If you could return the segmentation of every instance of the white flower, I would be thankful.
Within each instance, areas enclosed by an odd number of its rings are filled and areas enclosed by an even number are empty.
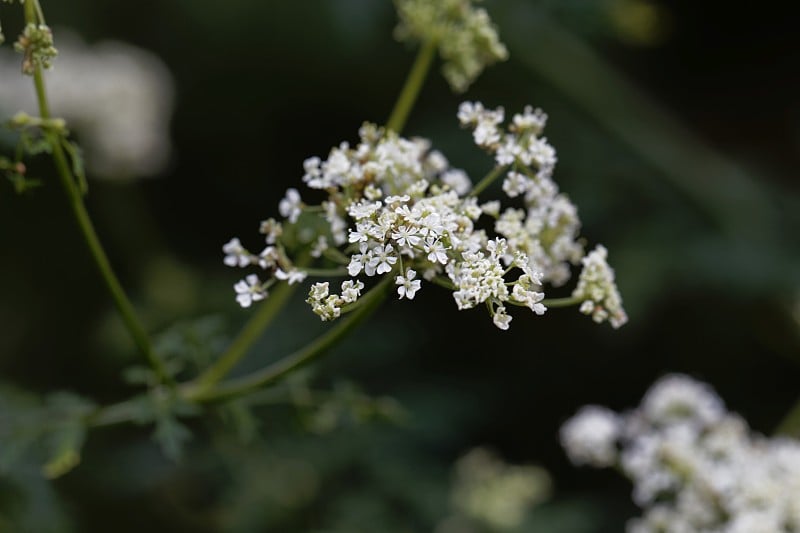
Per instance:
[[[641,408],[642,415],[653,424],[672,424],[678,422],[685,422],[695,424],[702,427],[720,422],[726,413],[724,404],[711,387],[684,375],[672,374],[659,379],[648,391],[642,401]]]
[[[279,268],[275,272],[275,277],[280,280],[287,280],[289,285],[303,282],[307,276],[306,273],[295,268],[293,268],[286,272]]]
[[[512,198],[525,194],[530,187],[532,182],[532,180],[519,172],[511,171],[507,174],[502,187],[504,192],[511,198]]]
[[[329,282],[318,282],[313,285],[310,289],[309,296],[311,299],[319,301],[325,299],[329,294]]]
[[[348,240],[350,243],[363,242],[367,242],[369,238],[370,234],[370,229],[375,225],[369,222],[358,222],[355,230],[351,229],[349,231],[349,235]]]
[[[602,245],[598,245],[595,249],[582,260],[583,267],[578,284],[574,290],[572,296],[584,300],[580,309],[582,313],[590,315],[598,323],[607,320],[611,323],[612,327],[617,328],[627,323],[627,315],[622,306],[622,300],[614,280],[614,273],[607,263],[607,250]]]
[[[270,269],[276,266],[279,259],[279,255],[277,249],[273,246],[267,246],[259,255],[257,261],[258,265],[263,269]]]
[[[428,260],[435,263],[447,264],[448,259],[445,246],[438,240],[435,241],[428,244],[425,244],[424,248],[428,255],[427,256]]]
[[[560,429],[560,437],[561,443],[570,459],[574,463],[580,465],[586,464],[598,467],[612,466],[616,461],[618,454],[616,447],[616,442],[621,433],[622,421],[612,410],[597,406],[585,406]]]
[[[493,217],[498,217],[499,215],[501,204],[498,200],[494,200],[485,203],[480,206],[482,211],[486,214]]]
[[[350,310],[363,286],[357,277],[393,274],[400,299],[413,299],[423,279],[445,286],[452,283],[454,304],[461,310],[485,305],[497,327],[507,330],[512,319],[505,310],[509,304],[526,307],[539,316],[545,312],[543,282],[558,286],[569,279],[572,266],[584,260],[584,270],[574,293],[584,311],[597,320],[608,320],[616,327],[626,319],[611,271],[605,262],[605,249],[600,247],[585,258],[576,208],[551,180],[556,153],[541,135],[546,116],[527,107],[504,127],[504,108],[487,109],[480,102],[464,102],[458,110],[459,121],[473,129],[473,139],[491,155],[514,167],[497,170],[507,173],[502,184],[507,196],[516,197],[515,206],[503,208],[499,200],[481,202],[464,171],[450,168],[447,159],[422,138],[407,139],[367,123],[360,128],[360,141],[352,146],[346,141],[331,149],[326,159],[311,157],[304,162],[303,182],[327,197],[307,210],[308,222],[297,236],[301,242],[311,244],[311,256],[344,264],[351,279],[342,285],[342,295],[330,294],[328,286],[315,285],[307,301],[323,320],[331,320]],[[298,283],[303,274],[292,267],[280,238],[281,225],[270,219],[261,225],[269,246],[258,257],[251,256],[236,240],[226,244],[226,264],[248,265],[256,262],[277,279]],[[290,188],[279,206],[281,214],[293,222],[305,208],[298,191]],[[480,218],[485,214],[494,219],[487,224]],[[512,270],[523,271],[514,282]]]
[[[417,272],[412,269],[408,269],[405,276],[400,275],[396,276],[395,282],[398,286],[397,291],[400,299],[406,298],[410,300],[414,299],[415,294],[420,288],[421,284],[421,280],[414,280]]]
[[[352,254],[348,268],[348,272],[350,276],[356,276],[370,264],[372,259],[372,252],[368,250],[366,244],[362,242],[360,249],[361,253]],[[374,275],[374,269],[372,274],[366,273],[369,275]]]
[[[483,105],[479,102],[474,102],[465,101],[460,104],[457,114],[458,119],[462,125],[468,125],[477,123],[484,111],[485,111]]]
[[[350,205],[348,209],[348,214],[356,220],[360,220],[371,217],[381,208],[381,202],[357,202]],[[387,199],[387,206],[388,204],[388,197]]]
[[[259,232],[267,236],[265,238],[267,244],[275,244],[277,240],[282,234],[282,225],[273,218],[270,218],[261,222]]]
[[[251,265],[251,256],[247,250],[242,246],[238,238],[233,238],[222,247],[223,251],[226,255],[223,261],[225,265],[233,267],[236,266],[243,267]]]
[[[456,192],[459,196],[463,196],[469,193],[472,188],[472,183],[467,175],[463,170],[456,169],[452,169],[443,173],[440,178],[441,182],[449,187]]]
[[[422,239],[418,234],[419,232],[417,228],[401,225],[397,229],[391,236],[400,246],[404,246],[413,247],[418,245]]]
[[[246,277],[245,280],[241,280],[234,285],[234,289],[237,294],[236,299],[243,308],[249,307],[251,303],[266,298],[267,293],[263,288],[261,283],[257,275],[251,274]]]
[[[643,516],[630,522],[627,529],[629,533],[683,532],[710,533],[769,533],[794,530],[800,522],[800,441],[784,438],[769,439],[751,432],[741,417],[726,411],[722,401],[709,386],[682,375],[669,375],[652,385],[638,408],[621,416],[602,408],[586,407],[561,429],[562,443],[574,463],[607,466],[619,461],[622,471],[633,481],[633,500],[644,509]]]
[[[342,296],[342,300],[346,303],[353,303],[359,298],[364,287],[364,285],[361,281],[353,280],[346,280],[341,284]]]
[[[499,306],[495,311],[493,318],[494,323],[499,329],[504,330],[508,330],[512,319],[510,315],[506,314],[506,310],[504,306]]]
[[[382,274],[390,272],[392,270],[392,266],[397,262],[397,257],[393,255],[393,249],[392,245],[388,244],[384,246],[377,246],[372,250],[373,256],[368,265],[373,268],[377,274]]]
[[[512,297],[514,300],[527,306],[537,315],[541,315],[545,313],[547,309],[541,302],[544,298],[544,293],[528,290],[523,287],[524,281],[522,285],[519,281],[513,286],[512,293]],[[526,275],[522,274],[521,278]]]
[[[522,114],[515,114],[512,119],[513,127],[514,131],[523,132],[529,131],[536,135],[540,134],[544,128],[548,117],[541,109],[537,109],[533,110],[531,106],[525,106],[524,110]]]
[[[280,214],[288,219],[290,223],[295,223],[302,211],[301,209],[302,205],[301,199],[298,191],[293,188],[289,188],[286,193],[285,197],[279,202],[279,210]]]

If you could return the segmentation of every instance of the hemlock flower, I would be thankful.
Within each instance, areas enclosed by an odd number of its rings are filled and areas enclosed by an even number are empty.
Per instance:
[[[233,239],[224,247],[226,264],[245,265],[256,264],[270,275],[269,284],[279,281],[301,282],[308,272],[292,263],[283,235],[302,235],[304,245],[324,268],[307,270],[325,278],[328,271],[353,278],[343,283],[340,294],[331,293],[327,282],[312,285],[307,301],[322,320],[332,320],[348,312],[367,287],[358,278],[392,276],[399,298],[412,300],[425,281],[451,288],[456,308],[463,310],[485,305],[498,329],[509,329],[512,318],[508,306],[526,307],[537,316],[548,310],[543,284],[561,285],[569,279],[572,266],[584,260],[584,273],[575,294],[602,306],[614,326],[621,323],[624,316],[610,269],[599,264],[604,255],[602,246],[585,259],[577,210],[552,179],[556,153],[541,136],[547,116],[526,106],[524,113],[513,115],[507,128],[503,123],[507,114],[500,108],[489,110],[479,102],[460,105],[457,116],[462,124],[473,129],[474,142],[498,160],[502,150],[509,162],[492,171],[503,183],[503,190],[516,206],[506,207],[498,200],[480,202],[465,171],[451,167],[446,157],[423,138],[404,138],[369,123],[361,127],[357,144],[342,143],[332,148],[326,158],[312,157],[304,160],[302,182],[324,197],[319,206],[305,206],[297,189],[290,188],[278,207],[285,221],[266,220],[261,228],[268,244],[260,256],[254,256]],[[296,230],[284,231],[285,224],[296,226]],[[301,210],[309,216],[300,219]]]
[[[306,273],[295,268],[290,270],[289,272],[285,272],[279,268],[275,272],[275,277],[280,280],[286,280],[289,285],[300,283],[305,279],[307,275]]]
[[[577,465],[589,465],[597,467],[606,467],[611,466],[619,459],[616,444],[622,430],[622,420],[611,410],[596,406],[585,406],[560,429],[560,438],[563,446],[570,460]]]
[[[596,406],[584,407],[561,428],[561,441],[572,463],[603,467],[616,465],[633,482],[633,499],[643,510],[643,515],[628,522],[627,533],[651,533],[679,531],[702,533],[745,533],[798,531],[800,522],[800,442],[783,437],[768,438],[751,431],[741,417],[726,410],[723,402],[710,386],[683,375],[669,375],[656,382],[645,395],[638,408],[621,414]]]
[[[234,266],[245,267],[251,265],[251,256],[241,244],[238,238],[233,238],[222,247],[223,251],[226,255],[223,261],[225,265],[233,267]]]
[[[413,269],[408,269],[405,276],[398,275],[395,282],[398,286],[397,291],[400,299],[406,298],[410,300],[414,299],[415,294],[421,287],[421,280],[414,280],[416,273]]]
[[[267,297],[267,292],[263,287],[257,275],[253,274],[249,274],[244,280],[241,280],[234,285],[234,289],[237,294],[236,299],[243,308],[249,307],[253,302],[261,300]]]
[[[290,223],[295,223],[302,211],[301,209],[302,205],[301,199],[298,190],[291,188],[286,191],[286,196],[279,202],[279,210],[280,214],[288,219]]]
[[[628,321],[627,315],[622,306],[622,300],[615,283],[614,271],[607,264],[607,249],[600,244],[592,252],[582,259],[583,269],[577,286],[573,292],[573,298],[583,299],[580,309],[583,314],[591,315],[593,320],[598,323],[608,320],[613,328],[618,328]]]
[[[505,307],[501,306],[495,310],[493,317],[494,324],[500,329],[505,330],[509,329],[512,317],[507,314]]]
[[[444,62],[442,72],[454,92],[464,92],[486,67],[494,63],[508,58],[508,51],[499,38],[495,27],[484,9],[472,7],[470,0],[394,0],[400,20],[395,32],[396,38],[404,41],[431,42],[436,45]]]

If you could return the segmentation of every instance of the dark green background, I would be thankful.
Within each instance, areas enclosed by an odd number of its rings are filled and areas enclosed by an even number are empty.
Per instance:
[[[485,3],[510,49],[511,61],[489,69],[465,96],[452,95],[438,72],[431,74],[405,133],[430,137],[455,165],[481,177],[490,164],[454,119],[459,101],[470,98],[514,112],[531,103],[551,116],[546,134],[560,155],[555,179],[579,207],[588,243],[607,245],[631,322],[616,332],[570,310],[553,310],[543,318],[518,313],[508,333],[499,332],[482,312],[457,312],[448,293],[429,285],[413,303],[392,301],[318,367],[311,381],[322,389],[345,377],[370,394],[395,396],[409,414],[405,424],[350,425],[322,436],[306,432],[295,407],[260,409],[261,438],[242,445],[217,418],[189,421],[195,435],[179,465],[163,458],[146,429],[127,427],[92,432],[80,468],[53,483],[40,482],[33,462],[0,476],[0,512],[19,518],[19,531],[315,531],[360,532],[429,531],[446,512],[450,464],[472,446],[489,445],[510,461],[543,464],[555,477],[554,499],[531,516],[525,531],[614,532],[634,513],[627,484],[612,473],[571,468],[557,444],[557,427],[582,404],[598,403],[618,409],[633,407],[654,378],[678,370],[707,381],[759,431],[770,432],[800,394],[800,348],[798,326],[798,168],[800,161],[800,55],[795,28],[776,0],[738,11],[730,2],[677,0],[658,3],[667,14],[661,42],[647,46],[632,44],[609,17],[612,1],[497,0]],[[173,132],[176,148],[169,170],[157,179],[126,183],[92,180],[87,204],[115,266],[152,332],[165,329],[177,320],[215,315],[231,335],[250,313],[236,306],[231,288],[240,273],[222,266],[220,246],[234,235],[256,248],[258,221],[275,214],[285,188],[298,185],[305,157],[325,154],[342,140],[355,141],[362,121],[385,121],[413,58],[414,51],[390,38],[395,21],[390,1],[369,0],[93,2],[42,2],[50,25],[75,27],[89,42],[118,38],[156,52],[174,73],[177,88]],[[118,377],[136,358],[84,247],[47,160],[31,164],[46,186],[20,198],[7,183],[0,188],[0,368],[3,383],[38,394],[66,388],[100,402],[119,400],[134,391]],[[242,366],[256,367],[301,344],[320,324],[299,298]],[[320,481],[311,498],[280,503],[297,486],[292,460],[311,465]],[[2,4],[0,14],[8,36],[19,26],[18,6]]]

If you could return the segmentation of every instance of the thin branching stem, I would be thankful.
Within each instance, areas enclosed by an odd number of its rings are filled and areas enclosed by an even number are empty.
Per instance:
[[[498,165],[492,169],[489,173],[476,184],[474,188],[470,192],[468,196],[477,197],[498,178],[507,167],[503,165]]]
[[[437,48],[437,42],[433,39],[422,44],[387,123],[386,128],[398,134],[402,132],[410,112],[414,105],[432,64]]]
[[[387,276],[383,280],[360,299],[363,304],[345,318],[340,319],[336,325],[306,346],[288,356],[281,359],[261,370],[236,379],[221,383],[210,389],[198,389],[188,388],[185,394],[185,399],[196,402],[213,402],[226,400],[245,395],[263,388],[276,382],[292,371],[314,360],[343,339],[364,319],[374,311],[384,298],[393,281],[393,276]]]
[[[52,148],[52,154],[59,179],[66,194],[71,208],[90,253],[110,293],[120,315],[140,352],[144,355],[162,382],[172,383],[163,363],[154,352],[149,336],[139,320],[134,308],[112,268],[104,249],[95,230],[72,172],[60,139],[56,133],[45,129],[44,132]],[[51,119],[50,111],[42,68],[38,65],[34,65],[33,78],[40,115],[43,120]],[[25,0],[25,17],[27,23],[36,23],[37,17],[42,18],[37,14],[38,4],[37,0]]]
[[[255,342],[259,339],[266,328],[274,319],[293,293],[297,285],[289,285],[284,283],[278,286],[258,308],[242,329],[222,356],[194,381],[199,390],[209,389],[226,376],[230,371],[247,353]]]
[[[541,301],[542,304],[549,308],[569,307],[572,306],[577,305],[583,302],[585,298],[569,297],[563,298],[557,298],[545,299]]]

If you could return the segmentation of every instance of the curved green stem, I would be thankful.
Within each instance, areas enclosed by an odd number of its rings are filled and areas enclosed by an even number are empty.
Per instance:
[[[210,388],[226,376],[231,369],[243,358],[251,347],[260,337],[265,328],[269,325],[296,289],[297,285],[280,284],[259,307],[257,311],[249,320],[222,356],[202,374],[194,380],[194,385],[199,390],[205,390]]]
[[[308,363],[316,358],[340,341],[377,307],[385,297],[388,288],[394,281],[393,276],[387,276],[384,280],[361,298],[362,305],[345,318],[339,320],[338,324],[303,348],[281,359],[261,370],[243,377],[230,380],[212,388],[189,388],[185,392],[186,399],[196,402],[210,402],[224,400],[250,393],[273,383],[295,369]]]
[[[45,130],[46,135],[52,148],[52,153],[57,173],[63,188],[67,195],[72,211],[93,259],[96,264],[123,321],[140,352],[144,354],[153,369],[162,381],[171,383],[171,379],[162,361],[156,356],[147,333],[141,324],[131,303],[114,272],[95,230],[82,199],[61,142],[57,135]],[[42,119],[47,120],[51,118],[42,69],[35,64],[33,76],[39,110]],[[36,23],[38,2],[34,0],[25,0],[25,17],[27,23]]]
[[[566,297],[564,298],[559,298],[545,299],[540,302],[548,308],[552,308],[567,307],[577,305],[582,303],[586,298]]]
[[[311,277],[340,277],[348,275],[348,270],[344,266],[339,268],[334,268],[326,269],[320,268],[316,269],[312,268],[302,268],[301,270],[306,274]]]
[[[795,438],[800,437],[800,400],[798,400],[780,422],[774,432],[776,434],[790,436]]]
[[[400,134],[404,127],[409,114],[425,81],[428,72],[435,56],[438,43],[433,39],[422,44],[392,112],[386,124],[387,129]]]
[[[502,165],[498,165],[491,170],[485,177],[480,180],[470,192],[469,195],[475,197],[479,195],[490,185],[499,177],[506,168],[506,166]]]

